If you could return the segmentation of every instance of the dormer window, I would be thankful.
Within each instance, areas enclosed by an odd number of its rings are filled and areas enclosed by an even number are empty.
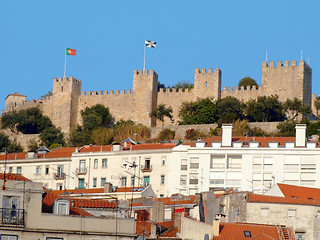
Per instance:
[[[61,215],[69,215],[70,208],[70,204],[68,200],[64,199],[57,199],[56,201],[55,199],[54,206],[54,214]]]
[[[247,237],[251,237],[251,232],[249,231],[244,231],[244,236]]]

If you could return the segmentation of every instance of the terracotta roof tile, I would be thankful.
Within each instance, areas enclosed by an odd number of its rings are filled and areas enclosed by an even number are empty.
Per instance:
[[[248,193],[248,202],[255,202],[274,203],[293,204],[303,205],[307,205],[320,206],[320,200],[313,200],[298,198],[280,197],[263,195]]]
[[[213,237],[213,240],[246,240],[253,239],[260,240],[281,239],[278,232],[277,227],[278,226],[272,225],[253,224],[249,223],[220,223],[220,229],[219,236]],[[245,231],[250,232],[250,236],[246,237],[244,234]],[[286,231],[290,232],[290,229],[286,227],[283,227],[285,232]],[[294,238],[288,238],[286,239],[290,239],[294,240]]]
[[[300,199],[316,200],[320,200],[320,189],[318,188],[305,187],[292,185],[277,183],[279,184],[277,184],[280,189],[285,197],[291,198],[294,197]]]
[[[6,173],[6,180],[19,181],[32,181],[30,180],[29,179],[25,177],[20,174]],[[0,179],[4,179],[4,173],[0,173]]]

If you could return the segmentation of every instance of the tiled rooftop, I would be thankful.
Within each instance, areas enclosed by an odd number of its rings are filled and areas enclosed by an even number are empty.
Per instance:
[[[272,239],[276,240],[281,239],[278,232],[277,227],[278,226],[272,225],[253,224],[249,223],[229,223],[221,222],[220,225],[220,229],[219,236],[213,237],[213,240],[247,240],[251,239],[262,240],[268,240]],[[284,231],[290,231],[290,229],[286,227]],[[290,239],[294,240],[294,238],[287,238],[285,239]],[[245,236],[245,231],[246,233],[247,236]]]
[[[320,200],[320,189],[318,188],[314,188],[298,186],[278,183],[279,184],[277,184],[284,196],[290,198],[306,199],[309,200]]]

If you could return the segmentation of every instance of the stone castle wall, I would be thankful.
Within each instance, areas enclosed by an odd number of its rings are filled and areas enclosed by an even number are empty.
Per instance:
[[[263,61],[262,66],[262,82],[261,86],[251,88],[241,87],[230,88],[224,87],[221,91],[222,74],[220,68],[210,69],[195,69],[194,82],[194,89],[183,91],[157,89],[158,77],[156,72],[152,70],[139,71],[135,70],[133,74],[133,90],[109,91],[97,91],[81,92],[81,81],[72,77],[66,78],[53,79],[53,95],[40,100],[25,101],[22,97],[16,99],[15,94],[9,95],[6,99],[6,112],[37,106],[52,120],[54,124],[62,129],[64,133],[68,134],[77,124],[81,124],[81,110],[96,104],[101,104],[109,108],[116,121],[123,119],[130,120],[149,126],[161,126],[161,122],[156,122],[156,119],[151,119],[149,115],[152,110],[162,103],[173,108],[173,123],[169,119],[165,119],[165,125],[173,125],[177,124],[179,119],[178,114],[181,104],[186,101],[193,101],[199,98],[211,97],[215,100],[229,96],[245,101],[255,99],[259,96],[268,96],[273,94],[277,94],[280,100],[292,99],[296,97],[302,100],[306,104],[311,105],[311,88],[312,70],[302,59],[297,66],[297,61],[292,61],[291,66],[289,61],[285,61],[283,66],[282,61],[268,63]]]

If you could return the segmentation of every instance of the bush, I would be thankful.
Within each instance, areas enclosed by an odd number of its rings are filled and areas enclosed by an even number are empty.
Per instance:
[[[185,138],[189,140],[193,140],[193,141],[198,139],[199,138],[203,138],[207,137],[207,134],[204,133],[198,130],[194,129],[190,129],[186,130]]]
[[[175,131],[169,129],[165,129],[161,131],[158,135],[158,140],[161,141],[169,140],[173,140],[175,136]]]

